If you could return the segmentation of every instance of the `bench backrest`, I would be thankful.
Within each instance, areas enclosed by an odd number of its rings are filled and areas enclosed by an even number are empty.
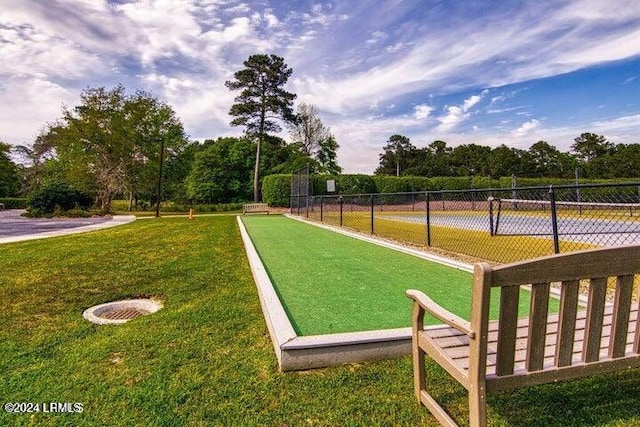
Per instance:
[[[471,345],[472,356],[478,357],[479,365],[470,368],[472,376],[485,376],[487,349],[487,335],[491,289],[499,286],[500,293],[498,337],[496,359],[496,376],[513,375],[516,351],[526,351],[525,371],[530,372],[543,370],[545,361],[545,349],[553,348],[555,368],[575,365],[574,354],[574,340],[577,327],[577,312],[586,309],[580,364],[598,361],[601,357],[601,346],[608,348],[606,358],[618,358],[639,353],[640,339],[640,328],[636,327],[632,346],[628,347],[629,323],[638,322],[629,315],[637,309],[637,303],[632,302],[634,275],[640,273],[640,245],[586,251],[540,258],[493,268],[484,262],[475,266],[471,326],[478,338]],[[520,289],[524,285],[530,285],[531,297],[526,344],[522,349],[524,340],[517,337],[518,313]],[[554,342],[548,342],[547,327],[551,283],[558,284],[560,293],[557,332],[554,336]],[[608,284],[614,287],[614,298],[612,306],[607,308],[613,312],[608,339],[603,340],[603,321],[605,310]],[[586,304],[579,303],[579,293],[581,285],[588,290]]]
[[[269,209],[268,204],[262,203],[250,203],[252,204],[247,204],[243,205],[243,212],[268,212]]]

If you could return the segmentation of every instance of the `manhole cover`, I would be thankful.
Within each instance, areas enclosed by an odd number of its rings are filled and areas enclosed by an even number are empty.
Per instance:
[[[149,299],[137,299],[133,300],[129,300],[117,301],[98,305],[88,309],[83,312],[83,317],[92,322],[98,324],[121,324],[140,316],[150,314],[159,310],[162,306],[159,302]]]
[[[142,315],[149,314],[149,312],[145,310],[134,308],[129,308],[125,309],[115,309],[111,310],[101,313],[99,317],[106,319],[119,320],[124,319],[129,320]]]

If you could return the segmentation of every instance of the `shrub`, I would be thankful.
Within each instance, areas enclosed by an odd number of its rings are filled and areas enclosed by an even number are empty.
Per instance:
[[[263,201],[271,206],[286,207],[290,207],[291,185],[291,174],[277,174],[275,175],[269,175],[263,178],[262,185],[262,197]]]
[[[35,215],[39,214],[43,215],[52,214],[56,211],[68,211],[72,209],[88,209],[92,203],[92,197],[63,182],[48,182],[31,192],[27,198],[27,207],[30,212]]]
[[[409,192],[426,191],[431,189],[432,184],[430,179],[425,177],[401,176],[400,177],[394,176],[390,176],[374,175],[373,179],[376,185],[376,192],[381,193],[390,193]]]
[[[5,209],[26,209],[27,207],[27,198],[0,198],[0,202],[4,205]]]
[[[336,190],[337,194],[366,194],[377,193],[376,184],[372,176],[366,175],[359,174],[355,175],[341,175],[336,178]]]

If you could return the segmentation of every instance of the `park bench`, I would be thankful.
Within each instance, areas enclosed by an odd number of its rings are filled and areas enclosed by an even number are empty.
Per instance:
[[[470,426],[486,426],[486,396],[490,392],[577,378],[640,366],[640,329],[638,325],[638,302],[632,302],[634,275],[640,272],[640,245],[591,250],[552,256],[495,267],[482,263],[475,265],[474,272],[470,323],[445,310],[420,291],[408,290],[406,295],[414,300],[412,317],[413,329],[412,340],[415,396],[443,425],[456,426],[455,422],[426,390],[425,355],[429,356],[466,388],[469,394]],[[530,307],[528,316],[519,318],[518,307],[523,287],[530,291]],[[499,312],[497,321],[489,318],[491,288],[499,288]],[[551,286],[559,291],[559,313],[548,312]],[[446,324],[424,328],[425,311]],[[607,287],[613,288],[613,303],[607,303]],[[581,285],[587,290],[585,298],[578,297]]]
[[[243,214],[252,213],[269,213],[269,208],[268,204],[264,203],[251,203],[249,204],[244,204],[243,207]]]

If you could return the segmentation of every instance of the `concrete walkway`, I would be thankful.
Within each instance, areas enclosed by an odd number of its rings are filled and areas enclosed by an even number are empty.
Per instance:
[[[111,227],[128,223],[133,221],[137,218],[133,215],[125,216],[101,217],[89,218],[38,218],[34,219],[21,217],[25,210],[4,210],[0,212],[0,244],[52,237],[86,232]]]

